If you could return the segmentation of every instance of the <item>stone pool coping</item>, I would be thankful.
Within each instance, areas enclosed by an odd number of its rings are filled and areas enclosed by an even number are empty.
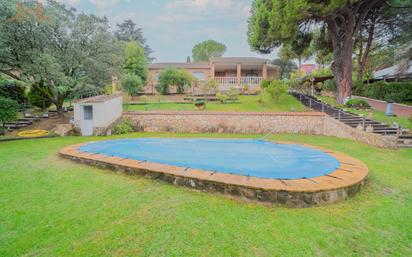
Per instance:
[[[244,198],[268,202],[283,204],[293,207],[305,207],[335,202],[343,200],[359,191],[366,181],[368,174],[368,167],[361,161],[345,154],[320,147],[306,144],[280,141],[276,141],[277,143],[302,145],[310,148],[319,150],[336,158],[340,164],[339,168],[327,175],[308,179],[273,179],[261,178],[218,172],[194,169],[144,161],[135,160],[98,154],[94,154],[80,151],[80,147],[89,143],[72,145],[64,148],[59,152],[60,156],[98,167],[111,169],[117,171],[122,171],[128,174],[137,174],[159,179],[175,184],[205,191],[223,193]]]

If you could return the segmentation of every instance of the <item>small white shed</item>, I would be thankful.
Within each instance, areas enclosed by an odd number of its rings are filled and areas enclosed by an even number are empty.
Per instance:
[[[74,106],[74,124],[75,128],[79,130],[82,136],[101,135],[110,134],[111,126],[121,118],[123,109],[123,99],[122,95],[100,95],[75,101]]]

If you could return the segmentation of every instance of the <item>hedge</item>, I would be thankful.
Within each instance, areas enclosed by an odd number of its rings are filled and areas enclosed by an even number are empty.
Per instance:
[[[412,81],[406,82],[389,82],[379,81],[374,83],[368,84],[364,84],[361,82],[354,82],[352,90],[354,95],[356,95],[387,101],[391,101],[399,103],[412,102]]]

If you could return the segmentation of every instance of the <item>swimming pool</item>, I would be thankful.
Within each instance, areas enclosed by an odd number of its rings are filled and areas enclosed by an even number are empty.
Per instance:
[[[60,150],[60,156],[85,164],[120,172],[129,175],[137,175],[160,180],[177,185],[207,192],[220,193],[247,199],[286,205],[292,207],[307,207],[340,201],[353,195],[360,190],[367,180],[368,168],[364,163],[357,159],[342,153],[320,147],[289,142],[276,142],[246,139],[210,139],[198,138],[194,139],[152,138],[139,138],[92,142],[68,146]]]
[[[95,142],[89,143],[80,147],[80,151],[97,154],[158,163],[193,169],[198,169],[260,178],[281,179],[291,179],[312,178],[326,175],[336,170],[340,165],[339,161],[331,155],[320,150],[296,144],[281,144],[262,140],[208,139],[182,139],[160,138],[142,138],[138,139],[126,139]]]

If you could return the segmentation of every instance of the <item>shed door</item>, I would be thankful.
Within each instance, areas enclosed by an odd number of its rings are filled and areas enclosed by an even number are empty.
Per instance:
[[[83,119],[81,122],[81,127],[82,135],[85,136],[92,136],[93,134],[93,107],[91,106],[83,106]]]

